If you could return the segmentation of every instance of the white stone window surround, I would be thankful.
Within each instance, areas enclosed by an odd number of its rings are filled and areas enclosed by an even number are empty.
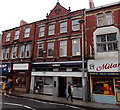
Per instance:
[[[120,42],[120,33],[118,28],[114,26],[108,26],[110,27],[105,27],[97,28],[93,33],[94,47],[95,59],[118,59],[119,56],[118,56],[120,53],[120,51],[106,52],[97,52],[96,37],[98,35],[106,34],[113,33],[117,33],[118,48],[119,51],[120,49],[120,44],[119,46]]]

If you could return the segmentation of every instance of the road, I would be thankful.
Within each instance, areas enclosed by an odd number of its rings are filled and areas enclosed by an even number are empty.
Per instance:
[[[17,110],[21,109],[28,110],[39,110],[46,109],[46,110],[51,108],[52,110],[56,109],[57,110],[61,109],[59,110],[74,110],[72,109],[77,110],[89,110],[91,109],[87,109],[71,106],[62,104],[47,102],[37,100],[26,98],[17,97],[15,96],[3,95],[2,98],[2,102],[0,102],[0,107],[1,105],[3,109],[1,110],[8,110],[10,109],[15,110],[13,109]]]

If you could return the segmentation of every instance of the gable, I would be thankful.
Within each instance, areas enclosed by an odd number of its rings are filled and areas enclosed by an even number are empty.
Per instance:
[[[48,18],[52,18],[66,14],[67,14],[71,11],[64,8],[64,7],[59,4],[59,1],[54,8],[53,7],[53,11],[52,9],[50,13],[47,17]]]

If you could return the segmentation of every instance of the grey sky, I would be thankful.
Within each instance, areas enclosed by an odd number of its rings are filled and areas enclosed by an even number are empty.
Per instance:
[[[1,0],[0,3],[1,4],[0,9],[0,15],[1,13],[0,22],[0,33],[1,35],[2,31],[10,29],[16,27],[20,25],[20,21],[23,20],[24,20],[29,23],[36,21],[41,20],[46,18],[46,14],[50,12],[50,10],[52,10],[56,4],[58,0]],[[89,0],[59,0],[60,4],[66,8],[71,7],[71,11],[73,11],[85,8],[88,9],[89,7]],[[120,0],[93,0],[94,2],[95,7],[112,3],[120,1]]]

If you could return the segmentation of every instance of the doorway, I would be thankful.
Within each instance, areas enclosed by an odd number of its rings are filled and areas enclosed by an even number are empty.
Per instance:
[[[59,80],[59,97],[66,97],[66,78],[64,77],[60,77],[58,78]]]

